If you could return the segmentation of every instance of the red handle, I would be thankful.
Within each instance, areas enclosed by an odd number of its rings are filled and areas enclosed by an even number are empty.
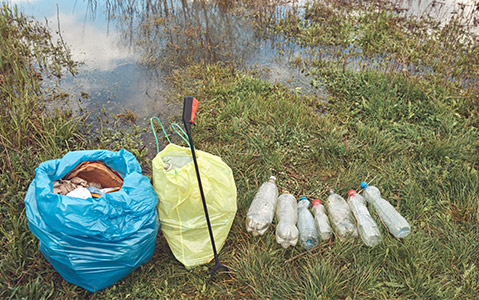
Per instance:
[[[185,125],[185,128],[189,127],[190,124],[195,124],[195,121],[194,121],[199,104],[198,100],[190,96],[186,96],[184,99],[183,114],[183,121]]]
[[[195,124],[194,120],[197,110],[198,110],[199,102],[196,98],[193,98],[192,106],[191,111],[191,117],[190,122],[194,124]]]

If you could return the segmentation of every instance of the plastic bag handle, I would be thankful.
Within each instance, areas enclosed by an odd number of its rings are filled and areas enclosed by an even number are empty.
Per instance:
[[[159,153],[159,144],[155,129],[153,125],[153,120],[156,119],[159,123],[165,136],[169,143],[171,143],[171,142],[165,129],[162,124],[162,123],[158,117],[153,117],[151,118],[150,119],[150,124],[155,138],[157,150],[157,153]]]
[[[171,126],[172,129],[186,142],[189,147],[190,145],[190,144],[187,138],[187,134],[186,133],[180,125],[176,123],[172,123]],[[177,127],[181,132],[181,133],[176,129]]]
[[[155,129],[154,128],[153,124],[153,120],[156,119],[160,125],[165,136],[169,143],[171,143],[169,136],[166,131],[162,123],[158,117],[153,117],[151,118],[150,119],[150,123],[155,139],[156,143],[157,153],[159,153],[159,144]],[[190,144],[187,138],[187,134],[186,133],[180,125],[176,123],[173,123],[169,126],[188,144],[186,145],[190,146]],[[177,129],[178,127],[179,131]]]

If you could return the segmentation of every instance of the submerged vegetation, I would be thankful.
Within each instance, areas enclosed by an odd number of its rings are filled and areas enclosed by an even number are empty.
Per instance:
[[[373,3],[357,5],[353,3],[317,1],[306,5],[304,14],[291,13],[274,24],[274,31],[282,34],[290,41],[314,49],[322,47],[321,51],[310,51],[314,54],[307,59],[298,59],[294,62],[303,67],[303,70],[329,87],[328,73],[338,70],[380,71],[382,73],[393,73],[450,89],[458,98],[449,104],[467,117],[472,116],[471,122],[477,125],[479,120],[478,100],[479,60],[479,36],[468,31],[457,18],[445,24],[429,19],[408,18],[404,15],[392,13],[394,6],[388,5],[377,6]]]
[[[0,18],[1,48],[0,57],[1,113],[0,234],[2,246],[0,262],[0,298],[48,298],[182,298],[235,299],[239,298],[304,299],[470,299],[479,295],[479,167],[478,38],[468,34],[455,22],[440,26],[429,21],[405,18],[386,6],[370,8],[353,0],[309,3],[303,11],[293,10],[276,18],[257,11],[253,19],[288,41],[305,47],[307,55],[294,57],[293,63],[311,78],[312,85],[327,87],[326,102],[292,92],[280,84],[268,84],[253,73],[239,73],[237,68],[219,63],[200,61],[176,69],[170,76],[172,98],[179,101],[188,93],[201,100],[194,132],[197,147],[222,157],[233,170],[238,192],[238,212],[226,244],[220,253],[221,260],[232,270],[229,274],[218,274],[214,281],[209,281],[208,266],[187,270],[173,257],[163,236],[159,235],[153,260],[112,286],[93,295],[63,280],[39,252],[37,239],[28,230],[22,199],[40,161],[60,157],[69,150],[104,147],[115,150],[124,147],[143,159],[146,151],[134,136],[101,128],[101,136],[94,139],[87,137],[83,116],[74,117],[70,111],[53,108],[63,98],[41,89],[41,78],[62,76],[63,72],[74,72],[75,65],[61,43],[52,43],[48,32],[7,5],[3,6]],[[411,224],[412,234],[403,240],[397,240],[381,225],[383,240],[376,248],[368,248],[359,239],[343,242],[333,239],[308,252],[298,247],[284,249],[275,242],[274,225],[262,237],[253,237],[246,232],[244,222],[247,210],[257,189],[270,175],[276,175],[280,192],[324,200],[330,187],[343,196],[362,181],[372,182]],[[136,120],[129,110],[119,118],[127,122]]]

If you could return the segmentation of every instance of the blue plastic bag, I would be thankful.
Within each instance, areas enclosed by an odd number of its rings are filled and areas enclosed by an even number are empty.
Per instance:
[[[141,167],[132,153],[122,149],[117,152],[106,150],[90,150],[69,152],[63,158],[42,162],[36,170],[36,176],[30,185],[25,198],[26,212],[30,229],[40,241],[40,249],[46,258],[65,280],[93,292],[108,287],[128,274],[136,268],[151,259],[155,246],[156,236],[160,225],[157,216],[156,206],[158,199],[148,178],[142,175]],[[53,193],[53,181],[62,178],[83,161],[101,161],[114,170],[123,178],[123,185],[119,191],[105,194],[98,198],[82,199]]]

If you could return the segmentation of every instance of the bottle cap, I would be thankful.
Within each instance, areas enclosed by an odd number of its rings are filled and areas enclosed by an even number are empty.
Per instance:
[[[313,199],[312,205],[314,206],[318,204],[321,204],[321,201],[319,199],[315,199],[314,201]]]
[[[348,191],[348,196],[351,197],[351,196],[356,194],[356,191],[355,190],[352,190]]]
[[[363,190],[367,188],[368,186],[369,185],[365,182],[362,182],[360,185]]]
[[[273,182],[277,181],[276,180],[276,177],[275,176],[271,176],[269,180]]]
[[[307,200],[307,198],[303,196],[300,198],[300,201],[305,200]]]

